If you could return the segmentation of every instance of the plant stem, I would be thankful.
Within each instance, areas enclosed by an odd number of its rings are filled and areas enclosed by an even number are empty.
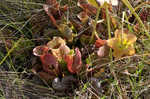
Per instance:
[[[109,12],[108,8],[108,4],[105,4],[106,12],[107,28],[108,30],[109,39],[111,39],[111,33],[110,20]],[[116,87],[118,91],[121,95],[122,98],[123,96],[123,94],[121,89],[119,85],[118,86],[119,82],[117,78],[116,74],[113,68],[114,65],[112,63],[110,66],[110,70],[112,74],[113,75],[116,82],[117,82],[117,86]],[[110,49],[110,55],[109,53],[110,59],[112,62],[113,60],[112,53],[112,49]]]
[[[105,5],[106,11],[106,16],[107,26],[109,39],[111,39],[111,33],[110,20],[109,14],[108,5],[107,4]],[[110,58],[112,62],[112,50],[110,48]]]
[[[101,7],[98,7],[97,14],[96,12],[96,17],[94,23],[92,35],[90,41],[91,44],[94,38],[95,35],[98,39],[99,37],[96,31],[96,27],[99,16]]]

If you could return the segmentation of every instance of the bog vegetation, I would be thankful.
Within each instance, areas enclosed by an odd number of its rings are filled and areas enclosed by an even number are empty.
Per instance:
[[[13,0],[2,0],[0,6],[0,72],[0,97],[11,98],[21,97],[26,98],[35,98],[53,97],[57,98],[63,97],[70,98],[68,97],[83,99],[87,98],[98,99],[135,99],[149,99],[150,85],[150,59],[149,50],[150,44],[150,2],[145,0],[42,0],[25,0],[21,1]]]

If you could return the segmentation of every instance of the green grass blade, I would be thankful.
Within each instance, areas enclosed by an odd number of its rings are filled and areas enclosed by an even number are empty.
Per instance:
[[[8,52],[6,56],[1,60],[3,61],[0,61],[0,67],[3,63],[7,58],[14,50],[18,45],[21,41],[22,39],[21,37],[14,45]]]
[[[144,30],[147,37],[150,39],[150,35],[147,30],[145,26],[142,21],[138,15],[135,11],[135,10],[132,6],[128,0],[122,0],[122,1],[129,9],[136,18],[137,20]]]

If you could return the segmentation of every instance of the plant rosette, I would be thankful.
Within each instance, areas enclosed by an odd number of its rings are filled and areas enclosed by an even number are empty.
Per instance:
[[[126,56],[135,54],[134,43],[136,42],[137,38],[135,35],[130,33],[127,29],[122,29],[124,30],[116,30],[115,33],[115,37],[107,40],[107,46],[108,46],[113,49],[113,56],[116,58],[121,58],[122,56]]]
[[[60,70],[62,69],[60,62],[61,64],[63,60],[65,62],[67,66],[66,67],[70,73],[75,74],[73,73],[77,73],[81,70],[82,64],[81,53],[79,49],[77,48],[75,48],[75,54],[73,49],[71,50],[66,44],[65,40],[64,40],[60,37],[53,37],[53,39],[47,43],[47,45],[38,46],[33,49],[33,54],[36,56],[40,57],[42,63],[43,69],[46,73],[47,72],[52,75],[59,76],[57,75],[62,75],[63,71]]]

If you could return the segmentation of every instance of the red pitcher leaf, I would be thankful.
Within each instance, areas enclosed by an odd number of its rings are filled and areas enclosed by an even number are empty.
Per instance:
[[[55,15],[59,15],[61,13],[58,13],[60,9],[60,6],[58,2],[56,1],[58,0],[47,0],[46,2],[47,6],[44,5],[43,7],[47,9],[43,9],[46,11],[47,14],[47,12],[54,16]],[[48,13],[48,15],[49,15],[49,14]]]
[[[57,12],[59,10],[59,6],[60,7],[58,2],[56,1],[58,0],[47,0],[46,2],[49,6],[49,8],[52,12],[53,14]]]
[[[48,53],[49,48],[47,46],[43,45],[42,46],[38,46],[33,49],[33,54],[36,56],[40,56],[45,54]]]
[[[79,49],[77,47],[75,50],[75,54],[73,58],[73,69],[77,72],[79,72],[81,68],[82,64],[81,53]]]
[[[75,51],[75,55],[74,56],[70,55],[66,55],[65,57],[65,61],[66,61],[69,72],[74,73],[78,73],[80,70],[82,66],[81,54],[78,48],[76,48]]]
[[[53,75],[55,75],[59,74],[60,70],[59,72],[59,67],[56,57],[50,54],[47,54],[40,56],[40,58],[42,62],[43,66],[43,70]]]
[[[58,27],[56,20],[54,16],[55,16],[60,13],[58,13],[59,7],[60,7],[58,2],[55,0],[47,0],[47,4],[45,5],[43,5],[43,7],[45,11],[50,18],[50,19],[55,26]]]
[[[61,20],[63,15],[64,15],[64,12],[68,10],[68,6],[67,5],[61,6],[60,5],[57,1],[58,0],[47,0],[47,5],[44,5],[43,7],[45,11],[50,18],[50,19],[54,25],[58,28],[59,27],[57,21],[57,20]]]
[[[74,73],[76,72],[73,70],[72,71],[73,60],[73,56],[71,55],[66,55],[64,59],[67,64],[67,69],[68,67],[69,72]]]
[[[106,40],[98,39],[97,41],[96,39],[95,46],[98,48],[106,44]]]
[[[43,7],[45,11],[50,18],[50,19],[55,26],[58,27],[57,22],[56,24],[56,20],[52,14],[49,10],[49,6],[47,5],[43,5]]]

